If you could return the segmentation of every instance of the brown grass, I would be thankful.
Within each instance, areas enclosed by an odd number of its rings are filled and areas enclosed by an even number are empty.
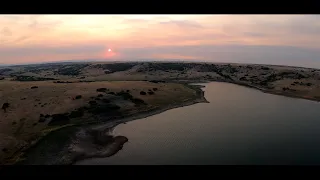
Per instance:
[[[194,90],[188,88],[180,84],[168,83],[152,83],[144,81],[124,81],[102,82],[59,84],[50,81],[30,82],[0,81],[0,104],[7,102],[11,104],[5,113],[2,109],[0,113],[0,151],[0,161],[9,156],[24,145],[29,143],[41,135],[43,131],[46,131],[49,121],[39,122],[40,114],[48,115],[70,112],[78,108],[88,104],[92,97],[96,97],[100,94],[104,94],[104,98],[109,96],[105,93],[97,92],[96,89],[101,88],[107,88],[111,92],[117,92],[129,90],[132,97],[144,100],[148,105],[144,108],[149,108],[162,106],[192,98],[196,95]],[[124,110],[139,111],[139,109],[134,110],[132,106],[127,106],[128,103],[115,99],[114,102]],[[157,92],[153,95],[140,95],[140,91],[146,91],[153,88],[158,88]],[[74,98],[79,95],[83,96],[80,100]],[[32,86],[39,86],[35,89],[31,89]]]

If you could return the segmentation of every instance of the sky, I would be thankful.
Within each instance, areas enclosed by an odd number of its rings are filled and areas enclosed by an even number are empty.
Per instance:
[[[320,68],[320,15],[0,15],[0,64],[14,64],[41,63],[57,61],[83,60],[87,59],[109,61],[118,60],[122,61],[157,60],[177,60],[265,64],[277,64]]]

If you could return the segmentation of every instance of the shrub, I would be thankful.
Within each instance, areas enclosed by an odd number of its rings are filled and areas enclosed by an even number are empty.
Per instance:
[[[82,97],[82,95],[78,95],[74,98],[77,99],[81,99]]]
[[[146,105],[146,104],[142,99],[134,98],[131,100],[135,105],[139,106],[140,105]]]
[[[140,95],[146,95],[146,92],[142,91],[140,91]]]
[[[79,108],[79,109],[76,110],[71,112],[69,116],[69,118],[73,118],[82,117],[84,114],[84,109]]]
[[[35,89],[39,87],[38,86],[32,86],[31,89]]]
[[[107,94],[115,95],[115,93],[114,92],[110,92]]]
[[[72,83],[74,82],[66,81],[54,81],[54,83]]]
[[[108,90],[105,88],[99,88],[95,91],[100,92],[106,92]]]
[[[46,119],[42,117],[40,117],[39,121],[37,121],[41,123],[46,121]]]
[[[153,91],[157,91],[159,89],[157,88],[153,88]]]
[[[53,113],[52,118],[48,125],[50,126],[51,125],[61,125],[69,123],[69,119],[70,120],[68,116],[68,113],[63,113],[65,114],[54,114]]]
[[[6,109],[9,107],[9,103],[4,103],[2,107],[2,108],[6,113]]]
[[[110,103],[110,100],[106,99],[105,99],[100,100],[104,103]]]
[[[251,66],[246,66],[246,68],[252,70],[254,68]]]
[[[8,149],[7,148],[3,148],[2,151],[4,152],[8,152]]]
[[[121,108],[120,107],[114,104],[106,104],[102,105],[96,106],[90,108],[89,111],[90,113],[99,114],[115,114],[119,113],[116,111]]]
[[[165,81],[157,80],[151,80],[148,82],[157,83],[165,83]]]
[[[89,104],[92,105],[96,105],[98,103],[95,101],[89,101]]]
[[[103,97],[103,94],[100,94],[96,97]]]
[[[124,98],[126,100],[134,98],[133,97],[131,94],[123,91],[116,93],[117,96],[120,96]]]

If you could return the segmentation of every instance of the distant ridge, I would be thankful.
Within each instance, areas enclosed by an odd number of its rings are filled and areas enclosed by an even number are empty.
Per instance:
[[[283,67],[293,67],[309,69],[320,69],[315,67],[299,66],[292,65],[274,64],[263,64],[251,63],[231,62],[214,62],[206,60],[199,60],[201,59],[195,60],[175,59],[133,59],[129,60],[125,59],[120,60],[120,59],[115,60],[109,59],[84,59],[82,60],[63,60],[42,62],[32,63],[11,64],[0,64],[0,68],[4,67],[17,66],[39,65],[43,65],[48,64],[46,65],[55,64],[66,64],[87,63],[118,63],[139,62],[152,62],[171,63],[175,63],[179,62],[180,63],[203,63],[224,64],[239,64],[258,65],[265,65]]]
[[[26,63],[8,64],[0,64],[0,67],[13,66],[18,66],[35,65],[54,64],[68,64],[79,63],[98,62],[110,62],[114,63],[137,62],[197,62],[199,63],[204,62],[206,61],[201,61],[199,60],[195,61],[179,59],[168,59],[164,60],[156,59],[142,59],[136,60],[138,59],[130,60],[124,60],[126,59],[120,60],[101,59],[85,59],[83,60],[66,60],[48,61],[44,62]]]

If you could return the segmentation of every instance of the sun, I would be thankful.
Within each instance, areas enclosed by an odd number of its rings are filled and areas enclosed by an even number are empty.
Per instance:
[[[115,58],[113,57],[117,56],[117,51],[114,51],[114,50],[110,48],[106,48],[105,52],[104,50],[104,56],[103,54],[104,58]]]

